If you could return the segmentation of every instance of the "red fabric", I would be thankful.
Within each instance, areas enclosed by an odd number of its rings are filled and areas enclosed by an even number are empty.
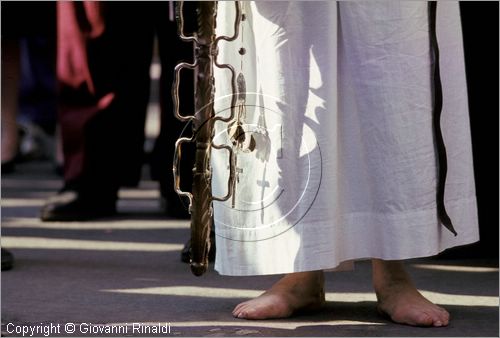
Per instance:
[[[64,88],[61,92],[60,119],[63,142],[63,151],[65,155],[65,179],[70,181],[82,175],[86,161],[85,136],[85,126],[92,117],[106,108],[112,103],[115,93],[108,93],[101,97],[97,96],[94,80],[90,70],[88,45],[92,41],[102,36],[105,30],[105,19],[103,15],[103,3],[96,1],[62,1],[57,3],[57,76],[60,88]],[[73,93],[67,101],[64,95],[69,91]],[[75,102],[67,103],[76,97]]]
[[[57,60],[57,73],[58,79],[66,85],[76,88],[86,85],[91,93],[96,93],[88,65],[87,54],[87,40],[102,35],[105,26],[102,14],[102,5],[98,2],[83,2],[83,12],[78,10],[77,6],[81,6],[81,3],[72,1],[57,2],[58,47]]]
[[[171,172],[174,143],[185,125],[174,119],[172,114],[170,90],[174,66],[177,62],[191,58],[193,53],[191,44],[180,42],[175,23],[169,20],[169,2],[118,2],[112,1],[94,2],[92,1],[57,2],[58,51],[57,69],[60,97],[59,113],[63,141],[65,185],[78,189],[116,190],[121,186],[135,186],[140,178],[142,165],[144,161],[144,126],[149,97],[150,78],[149,74],[155,36],[157,38],[162,70],[160,81],[161,132],[155,143],[153,154],[155,179],[172,184]],[[181,91],[188,94],[193,85],[185,76],[181,85],[190,89]],[[182,100],[186,109],[192,99]]]

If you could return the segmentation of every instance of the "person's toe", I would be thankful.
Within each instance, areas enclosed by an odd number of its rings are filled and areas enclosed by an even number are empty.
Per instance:
[[[416,326],[430,326],[434,324],[434,320],[432,316],[425,312],[418,309],[411,309],[405,308],[400,310],[394,311],[391,317],[392,320],[398,323],[411,325]]]
[[[246,319],[259,319],[258,315],[258,311],[255,310],[257,309],[250,308],[246,308],[242,310],[242,311],[239,318]]]
[[[247,302],[243,302],[243,303],[238,304],[234,309],[232,313],[233,315],[233,316],[237,317],[240,312],[241,312],[242,308],[244,308],[247,304]]]
[[[240,319],[248,319],[248,315],[246,311],[242,310],[243,311],[240,311],[236,317]]]
[[[251,319],[252,309],[252,305],[250,304],[244,303],[246,304],[242,304],[242,305],[238,310],[235,316],[236,318],[245,319]]]
[[[449,323],[450,316],[448,312],[445,310],[441,308],[439,308],[439,313],[438,311],[436,323],[442,324],[439,326],[447,326]]]
[[[424,312],[419,312],[415,317],[413,325],[426,326],[430,326],[434,324],[435,322],[432,316]]]

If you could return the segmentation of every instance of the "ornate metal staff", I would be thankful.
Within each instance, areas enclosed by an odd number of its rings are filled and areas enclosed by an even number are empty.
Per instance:
[[[172,92],[175,117],[184,122],[191,122],[193,133],[192,137],[181,137],[176,141],[173,167],[174,185],[177,194],[189,198],[189,212],[191,216],[191,271],[197,276],[201,276],[208,268],[208,255],[210,248],[210,234],[213,212],[212,201],[226,201],[231,197],[235,180],[235,157],[232,148],[226,145],[217,145],[212,142],[215,121],[229,122],[233,120],[235,115],[236,95],[233,95],[231,106],[230,115],[226,118],[215,116],[213,104],[214,94],[214,88],[213,65],[230,70],[233,94],[236,93],[236,79],[235,72],[232,66],[227,64],[218,64],[217,59],[217,43],[221,40],[232,41],[236,39],[239,33],[239,26],[241,18],[239,2],[235,2],[236,6],[236,16],[233,37],[221,36],[216,38],[215,33],[216,7],[216,1],[198,1],[197,16],[198,29],[194,36],[184,36],[183,2],[179,2],[176,12],[179,36],[184,42],[195,42],[195,60],[193,64],[181,63],[175,67],[174,82]],[[212,149],[221,150],[227,150],[229,154],[229,169],[228,192],[226,196],[218,197],[212,195],[211,186],[211,177],[210,156]],[[179,111],[179,85],[180,71],[185,68],[195,70],[195,114],[191,116],[181,115]],[[193,182],[192,193],[181,191],[180,186],[180,175],[181,145],[186,142],[195,142],[196,146],[195,162],[193,170]]]

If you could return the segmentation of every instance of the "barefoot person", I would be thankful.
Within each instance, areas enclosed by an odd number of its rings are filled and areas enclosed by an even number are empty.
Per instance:
[[[238,95],[236,109],[238,120],[229,126],[216,121],[214,143],[232,144],[236,157],[234,197],[225,202],[214,202],[217,254],[215,268],[220,274],[238,276],[280,274],[286,275],[261,296],[236,306],[233,316],[246,319],[284,318],[304,309],[317,309],[325,302],[323,270],[348,268],[357,259],[372,259],[373,283],[380,311],[398,323],[423,326],[446,326],[449,322],[449,312],[423,298],[404,269],[402,261],[411,258],[431,256],[451,247],[472,243],[478,240],[477,214],[470,139],[463,51],[458,3],[447,2],[436,5],[425,2],[241,2],[244,17],[237,40],[219,43],[218,62],[232,64],[237,78],[237,94],[231,89],[231,73],[226,69],[215,68],[216,114],[229,115],[232,94]],[[212,150],[212,189],[215,196],[225,196],[229,173],[227,152]],[[217,16],[217,35],[232,35],[234,24],[234,3],[219,2]],[[238,128],[244,130],[244,137],[234,137]]]

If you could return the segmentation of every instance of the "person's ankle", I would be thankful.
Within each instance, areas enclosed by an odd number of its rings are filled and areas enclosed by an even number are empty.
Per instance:
[[[372,279],[373,287],[376,293],[382,293],[386,290],[395,287],[403,285],[412,284],[411,280],[408,274],[405,269],[403,261],[388,261],[377,259],[372,259]]]

